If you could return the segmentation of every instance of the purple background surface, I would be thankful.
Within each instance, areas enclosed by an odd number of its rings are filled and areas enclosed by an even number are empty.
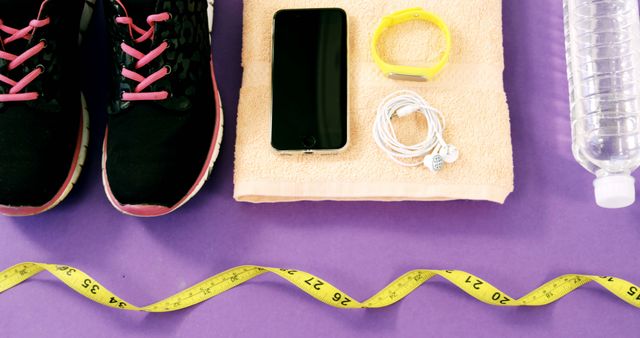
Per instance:
[[[504,206],[479,202],[415,203],[311,203],[268,205],[239,204],[232,200],[235,118],[241,75],[240,67],[242,2],[237,0],[217,0],[214,39],[216,68],[227,119],[223,152],[211,180],[193,202],[169,217],[147,220],[122,216],[108,204],[100,180],[99,156],[105,121],[104,103],[105,62],[104,23],[97,19],[87,49],[87,93],[92,109],[93,136],[87,167],[71,196],[58,208],[42,216],[19,219],[0,218],[0,268],[24,261],[70,264],[83,269],[126,300],[141,305],[157,301],[207,277],[237,265],[255,264],[302,269],[317,274],[362,301],[404,272],[416,268],[445,268],[466,270],[483,277],[517,298],[555,276],[567,273],[607,274],[640,283],[638,264],[640,231],[640,204],[618,212],[595,208],[590,174],[577,165],[570,153],[570,127],[565,74],[561,0],[512,0],[504,2],[504,20],[506,69],[505,78],[512,118],[517,189]],[[636,336],[640,330],[639,311],[592,284],[553,305],[541,308],[494,308],[480,303],[439,279],[427,284],[396,306],[379,310],[341,311],[322,305],[275,276],[262,277],[191,309],[166,315],[120,312],[99,306],[73,292],[45,274],[0,296],[0,337],[54,337],[87,336],[97,337],[300,336],[348,337],[359,335],[397,337],[433,335],[476,336]]]

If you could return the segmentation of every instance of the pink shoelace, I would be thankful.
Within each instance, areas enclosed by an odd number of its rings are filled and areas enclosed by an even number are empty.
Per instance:
[[[0,51],[0,59],[9,61],[8,68],[9,71],[13,70],[20,66],[46,48],[46,41],[41,41],[20,55],[16,55],[4,51],[6,45],[22,39],[26,40],[30,40],[37,29],[48,25],[50,22],[50,18],[40,19],[44,6],[47,1],[43,1],[38,15],[38,19],[30,21],[29,26],[22,29],[17,29],[4,25],[0,18],[0,31],[10,35],[5,39],[0,38],[0,44],[3,48]],[[35,100],[39,97],[39,93],[35,92],[19,93],[45,71],[41,65],[36,68],[20,80],[16,81],[0,73],[0,81],[10,86],[9,94],[0,94],[0,102],[6,102],[29,101]]]
[[[139,101],[166,100],[170,95],[167,91],[151,92],[142,92],[153,84],[171,73],[171,67],[165,66],[147,77],[145,77],[136,72],[123,67],[122,74],[125,78],[138,82],[133,93],[129,92],[122,92],[122,101]],[[116,0],[124,10],[126,16],[116,18],[116,23],[128,25],[132,39],[134,31],[141,35],[133,40],[137,44],[153,39],[155,31],[155,23],[162,22],[168,21],[172,16],[168,13],[155,14],[148,16],[147,23],[150,28],[146,30],[135,25],[132,18],[128,16],[126,9],[120,0]],[[130,46],[123,42],[121,45],[122,50],[130,56],[136,59],[135,69],[139,69],[144,67],[164,53],[169,47],[169,43],[165,41],[148,53],[145,54]]]

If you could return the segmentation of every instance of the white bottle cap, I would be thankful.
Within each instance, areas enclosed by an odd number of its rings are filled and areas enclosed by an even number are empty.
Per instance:
[[[626,175],[613,175],[597,178],[594,182],[596,202],[600,207],[612,209],[630,207],[635,201],[635,180],[632,176]]]

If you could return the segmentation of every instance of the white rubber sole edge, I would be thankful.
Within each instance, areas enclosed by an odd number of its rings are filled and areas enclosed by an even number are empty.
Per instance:
[[[224,113],[220,99],[220,96],[218,92],[216,92],[217,99],[220,104],[220,124],[218,133],[217,138],[215,141],[215,146],[212,157],[208,165],[207,172],[204,176],[197,184],[193,191],[186,199],[176,206],[172,208],[171,213],[181,207],[188,202],[197,195],[204,185],[208,180],[212,174],[213,168],[219,156],[223,137],[224,131]]]
[[[211,175],[215,164],[219,156],[224,132],[224,112],[217,82],[217,79],[213,70],[213,54],[211,58],[212,66],[212,74],[216,99],[220,108],[220,116],[219,114],[220,123],[217,138],[215,141],[215,147],[209,164],[208,165],[207,174],[200,180],[191,194],[181,203],[174,207],[172,211],[176,210],[185,204],[195,196],[200,191]],[[209,36],[211,47],[209,48],[213,48],[212,43],[212,38],[214,18],[214,0],[208,0],[208,7],[207,11],[209,26]]]
[[[51,209],[55,207],[65,199],[69,194],[75,185],[82,171],[87,155],[90,132],[90,125],[88,108],[83,94],[81,94],[82,109],[83,119],[83,127],[82,136],[81,147],[77,162],[70,182],[65,188],[62,194],[58,200],[53,203],[50,207],[43,211],[43,212]]]

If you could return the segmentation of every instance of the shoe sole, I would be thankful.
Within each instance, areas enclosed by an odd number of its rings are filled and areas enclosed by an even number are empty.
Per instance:
[[[73,161],[70,171],[63,185],[54,198],[42,206],[36,207],[22,207],[0,206],[0,215],[17,217],[32,216],[43,213],[54,208],[62,202],[69,194],[75,185],[80,175],[86,159],[89,140],[89,126],[90,128],[88,108],[83,94],[81,92],[81,122],[78,134],[78,139]],[[96,0],[86,0],[81,19],[79,37],[79,42],[81,42],[91,20]]]
[[[174,206],[170,207],[151,205],[124,205],[118,202],[111,190],[106,172],[107,152],[107,135],[105,135],[103,146],[102,175],[104,190],[112,206],[122,213],[130,216],[143,217],[157,217],[167,215],[178,209],[191,200],[202,188],[210,176],[216,161],[219,155],[223,137],[224,123],[224,115],[220,96],[215,75],[212,58],[210,64],[214,93],[216,100],[216,124],[214,128],[213,138],[205,165],[202,170],[198,178],[185,197]],[[209,34],[211,37],[213,21],[213,7],[214,3],[213,0],[208,1]]]

